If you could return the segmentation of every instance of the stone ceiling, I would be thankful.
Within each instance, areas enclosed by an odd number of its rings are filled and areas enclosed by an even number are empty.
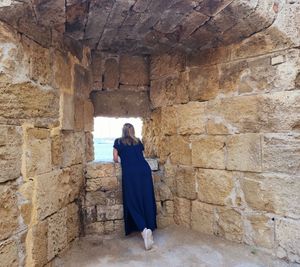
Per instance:
[[[270,0],[85,0],[22,0],[18,1],[4,0],[0,4],[0,20],[14,27],[20,32],[25,34],[44,45],[52,45],[60,42],[62,38],[68,38],[89,46],[94,50],[98,50],[110,52],[122,52],[140,54],[147,54],[159,51],[166,51],[172,49],[182,49],[188,51],[210,47],[215,47],[237,42],[269,27],[275,19],[278,8],[277,2]]]

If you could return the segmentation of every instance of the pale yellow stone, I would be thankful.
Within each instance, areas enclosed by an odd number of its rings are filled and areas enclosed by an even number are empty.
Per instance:
[[[82,162],[84,158],[85,148],[85,136],[83,132],[79,132],[63,131],[63,161],[62,163],[63,167],[67,167],[71,165],[82,163]]]
[[[116,176],[116,172],[115,165],[114,163],[100,163],[92,162],[86,165],[86,177],[89,178],[99,178],[103,177],[103,178],[107,177],[111,177]]]
[[[196,199],[197,195],[197,188],[196,182],[197,184],[195,170],[193,167],[184,167],[182,166],[177,169],[176,174],[176,182],[177,196],[179,197],[183,197],[189,199]]]
[[[51,150],[51,143],[50,134],[49,130],[41,128],[27,128],[26,131],[24,148],[23,153],[23,165],[22,167],[24,176],[27,180],[31,178],[36,175],[37,175],[51,171],[52,167]]]
[[[224,237],[229,240],[238,242],[242,242],[244,232],[242,218],[241,219],[241,214],[236,211],[232,209],[217,207],[217,218],[216,229],[215,234]]]
[[[203,169],[197,169],[196,174],[198,185],[198,199],[202,202],[218,205],[226,205],[229,201],[229,197],[233,189],[234,185],[233,181],[232,172],[225,171],[221,170]]]
[[[178,122],[178,118],[177,107],[175,106],[168,106],[166,107],[162,107],[161,110],[161,126],[160,124],[161,129],[161,133],[164,135],[169,135],[176,134],[177,132]]]
[[[84,130],[87,131],[91,132],[94,131],[94,108],[92,102],[89,100],[85,100],[84,103]]]
[[[17,267],[19,266],[18,249],[16,242],[17,241],[11,240],[7,240],[0,243],[0,266],[3,267]]]
[[[221,169],[225,169],[225,147],[226,137],[222,136],[213,136],[202,135],[198,136],[191,136],[192,158],[192,165],[196,167],[209,168]]]
[[[80,222],[79,213],[79,209],[77,204],[73,202],[67,206],[67,239],[68,243],[69,243],[77,237],[79,236]]]
[[[191,154],[190,141],[188,137],[179,135],[174,135],[170,137],[169,141],[170,157],[171,163],[175,164],[190,165],[192,160]]]
[[[183,198],[175,197],[174,200],[174,222],[179,225],[182,225],[186,227],[190,227],[191,223],[191,201],[187,199]]]
[[[238,135],[228,136],[226,141],[227,157],[226,168],[230,170],[251,171],[255,172],[259,172],[262,170],[261,163],[261,148],[261,136],[258,134],[242,134]]]
[[[71,94],[65,93],[61,93],[60,100],[60,111],[61,109],[60,118],[60,124],[62,129],[65,130],[73,130],[75,126],[74,121],[74,107],[75,103],[74,100],[74,96]]]
[[[113,190],[117,189],[119,187],[119,183],[117,177],[115,176],[111,177],[107,177],[95,178],[88,178],[86,181],[86,190],[88,191],[92,191],[103,190],[101,191]]]
[[[199,202],[200,201],[194,200],[196,201],[192,201],[191,214],[191,228],[194,230],[207,234],[213,234],[214,230],[214,220],[215,222],[214,215],[214,210],[215,210],[214,206]]]
[[[48,239],[47,258],[49,261],[57,255],[66,247],[68,242],[67,237],[68,237],[67,222],[67,208],[64,208],[57,212],[47,219],[48,223]]]

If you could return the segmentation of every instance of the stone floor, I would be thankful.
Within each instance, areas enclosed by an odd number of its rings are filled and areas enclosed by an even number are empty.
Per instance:
[[[193,231],[173,226],[165,229],[156,230],[154,233],[155,245],[151,251],[144,251],[142,239],[139,234],[135,234],[119,239],[102,239],[98,237],[86,237],[74,242],[71,248],[62,257],[55,260],[54,267],[94,267],[98,266],[109,267],[120,267],[124,266],[137,267],[151,266],[160,267],[184,267],[266,267],[299,267],[299,264],[289,264],[259,251],[252,247],[229,242],[220,238],[204,235]]]

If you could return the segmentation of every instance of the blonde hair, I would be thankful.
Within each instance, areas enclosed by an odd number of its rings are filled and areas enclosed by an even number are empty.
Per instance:
[[[133,125],[129,123],[125,123],[123,126],[122,131],[122,136],[121,140],[123,144],[128,145],[132,145],[137,144],[139,143],[139,139],[136,137],[135,136],[135,131]]]

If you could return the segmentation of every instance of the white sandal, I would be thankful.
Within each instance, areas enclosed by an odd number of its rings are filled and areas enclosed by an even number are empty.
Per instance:
[[[142,234],[144,241],[145,248],[146,250],[150,250],[152,248],[154,241],[153,243],[153,238],[151,229],[149,229],[145,228],[142,233]]]

